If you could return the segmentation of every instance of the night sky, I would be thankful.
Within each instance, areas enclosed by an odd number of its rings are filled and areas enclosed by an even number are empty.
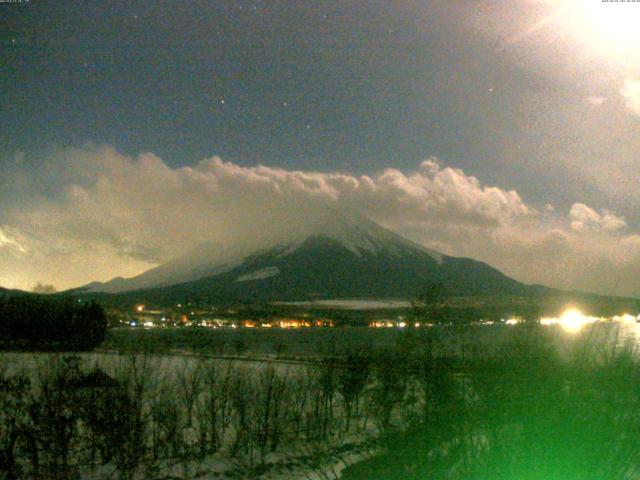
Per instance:
[[[260,218],[260,210],[247,202],[236,219],[224,215],[211,224],[197,216],[206,211],[208,220],[247,193],[259,205],[269,194],[252,191],[256,175],[264,182],[283,182],[304,198],[326,194],[328,201],[364,211],[380,223],[435,249],[485,260],[521,280],[602,291],[622,282],[623,293],[640,294],[640,247],[637,180],[640,163],[640,52],[639,5],[604,5],[599,0],[267,1],[201,1],[59,2],[35,0],[0,4],[0,203],[0,257],[0,285],[27,288],[42,280],[62,288],[117,275],[132,275],[175,256],[223,228],[230,232],[246,218]],[[191,185],[193,216],[208,227],[184,240],[186,224],[157,228],[168,217],[132,196],[133,179],[147,186],[160,176],[180,178],[174,192],[154,191],[154,204],[174,209],[179,190],[193,180],[204,193],[197,198]],[[219,186],[227,174],[233,176],[237,189]],[[307,180],[322,185],[309,194]],[[336,174],[351,179],[336,186]],[[161,236],[169,247],[153,243]],[[541,266],[532,268],[531,258],[537,258]],[[278,195],[291,195],[281,186]]]
[[[508,138],[526,134],[513,118],[487,118],[487,110],[503,108],[519,85],[536,86],[536,75],[489,59],[497,41],[461,29],[446,2],[329,1],[313,2],[176,2],[36,2],[3,5],[2,48],[6,69],[2,77],[2,141],[6,153],[25,152],[28,157],[55,147],[77,146],[87,141],[110,144],[125,155],[154,152],[172,166],[191,164],[214,154],[240,165],[262,164],[325,171],[338,169],[361,174],[388,167],[413,168],[427,156],[436,156],[459,167],[499,180],[495,165],[481,166],[506,155],[496,134]]]

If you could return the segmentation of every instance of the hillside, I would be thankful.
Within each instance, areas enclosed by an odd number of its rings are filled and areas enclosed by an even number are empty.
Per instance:
[[[276,301],[353,298],[414,298],[435,282],[441,284],[454,296],[528,295],[540,291],[540,287],[530,287],[508,277],[485,263],[466,258],[458,258],[444,255],[414,243],[368,220],[352,220],[342,218],[329,223],[325,222],[286,243],[242,256],[223,255],[224,250],[212,244],[205,244],[184,257],[160,266],[131,279],[115,279],[104,284],[93,283],[86,286],[84,292],[118,293],[126,298],[143,298],[161,303],[169,303],[189,298],[214,303]]]

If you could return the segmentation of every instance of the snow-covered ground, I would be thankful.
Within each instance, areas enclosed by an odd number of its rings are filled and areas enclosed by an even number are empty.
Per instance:
[[[346,468],[381,453],[381,448],[377,442],[365,439],[353,439],[340,446],[328,449],[313,445],[297,445],[294,451],[270,454],[262,466],[252,466],[223,454],[216,454],[200,460],[177,462],[167,462],[157,465],[154,469],[159,472],[153,480],[233,480],[246,479],[269,480],[338,480]],[[82,480],[104,480],[113,476],[115,468],[107,466],[91,472],[85,472],[81,475]],[[134,480],[150,480],[145,472],[141,472]]]
[[[201,457],[195,454],[142,464],[136,471],[133,480],[170,480],[241,479],[247,478],[296,480],[337,479],[346,467],[379,453],[378,430],[372,420],[348,432],[337,429],[328,436],[316,439],[300,438],[287,438],[276,451],[267,453],[263,463],[255,450],[251,453],[231,454],[229,445],[235,434],[232,424],[226,434],[227,444],[216,453]],[[114,378],[122,378],[128,368],[138,369],[141,374],[148,376],[146,385],[144,415],[152,415],[152,410],[158,406],[159,396],[171,395],[176,405],[183,405],[178,397],[180,390],[180,381],[184,382],[184,375],[205,364],[222,372],[233,367],[242,376],[254,376],[260,379],[268,363],[257,361],[236,362],[222,359],[208,359],[193,355],[122,355],[106,353],[73,354],[80,358],[83,369],[87,371],[97,367]],[[38,395],[38,384],[43,376],[58,364],[65,354],[33,353],[7,353],[0,354],[0,373],[4,376],[25,375],[32,379],[34,390]],[[80,478],[87,480],[105,480],[117,477],[115,464],[109,464],[92,468],[80,465]],[[194,420],[194,426],[177,432],[187,452],[189,442],[193,442],[195,453],[198,440],[198,421]],[[283,379],[298,375],[303,376],[302,366],[298,364],[277,363],[272,365]],[[336,400],[334,415],[340,416],[342,411],[341,403]],[[259,401],[253,398],[247,398],[249,404]]]

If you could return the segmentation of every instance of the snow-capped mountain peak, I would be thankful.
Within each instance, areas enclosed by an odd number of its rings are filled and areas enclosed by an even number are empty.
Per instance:
[[[84,290],[106,292],[127,292],[137,290],[141,300],[151,297],[180,299],[197,297],[209,301],[253,301],[319,298],[414,298],[425,286],[434,282],[445,283],[468,294],[482,294],[493,291],[521,292],[524,286],[485,264],[469,259],[459,259],[446,256],[410,241],[371,221],[360,217],[349,217],[327,214],[324,218],[308,223],[305,228],[289,234],[286,241],[274,241],[265,246],[203,244],[186,255],[129,279],[117,279],[103,284],[95,283],[88,285]]]
[[[379,225],[363,217],[356,217],[338,216],[330,219],[326,218],[311,224],[298,236],[297,240],[290,243],[280,256],[285,256],[293,252],[311,237],[323,237],[337,242],[359,257],[364,253],[375,254],[384,251],[390,254],[401,254],[402,250],[409,248],[417,249],[426,253],[439,263],[442,259],[442,254],[410,241]]]

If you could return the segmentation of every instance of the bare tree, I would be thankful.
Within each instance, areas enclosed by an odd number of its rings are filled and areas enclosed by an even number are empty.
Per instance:
[[[267,450],[275,451],[279,444],[285,421],[285,408],[288,397],[288,383],[286,374],[280,375],[272,365],[268,365],[265,369],[260,372],[257,382],[257,387],[255,391],[254,406],[255,430],[256,443],[259,450],[261,463],[264,463]]]
[[[183,361],[181,366],[176,373],[176,381],[179,391],[179,395],[186,412],[186,427],[190,429],[193,425],[193,413],[196,402],[203,390],[203,372],[204,374],[202,362],[198,361],[195,364],[190,361]]]
[[[120,424],[122,425],[122,437],[120,447],[116,452],[116,463],[122,479],[128,480],[132,478],[137,468],[144,459],[145,451],[145,443],[150,410],[148,400],[152,389],[158,385],[158,372],[153,366],[150,354],[130,354],[117,366],[116,377],[122,389],[123,395]]]
[[[38,391],[32,400],[30,411],[31,421],[34,427],[40,456],[38,461],[39,473],[43,479],[61,480],[73,477],[77,469],[77,465],[72,464],[72,445],[78,429],[78,413],[76,407],[76,398],[74,385],[81,376],[79,357],[56,357],[49,360],[52,363],[41,363],[37,369]]]
[[[235,433],[235,437],[231,446],[231,454],[235,455],[241,451],[249,454],[251,458],[253,457],[252,442],[251,405],[254,394],[254,386],[249,376],[241,374],[239,369],[237,374],[233,379],[230,390],[231,403],[233,408],[232,417],[233,425]]]
[[[378,351],[374,356],[372,365],[375,383],[371,391],[371,407],[376,419],[383,430],[388,430],[390,426],[394,407],[403,400],[406,392],[408,380],[409,379],[406,360],[400,351],[389,349]]]
[[[203,401],[199,403],[197,411],[201,428],[201,446],[206,453],[214,453],[221,448],[231,418],[232,408],[231,394],[233,381],[237,374],[235,366],[230,364],[223,368],[221,363],[214,361],[210,361],[204,367],[203,377],[204,395]]]
[[[348,351],[345,356],[338,375],[338,389],[343,398],[345,408],[346,424],[346,431],[350,430],[350,422],[354,407],[356,415],[359,413],[359,402],[360,396],[366,385],[369,377],[370,356],[363,352]]]
[[[165,382],[161,387],[157,389],[151,399],[150,408],[149,433],[151,437],[152,453],[154,460],[162,458],[170,458],[179,456],[181,451],[180,430],[180,403],[174,389]]]
[[[289,391],[294,392],[290,397],[289,407],[291,420],[293,431],[293,436],[297,439],[301,437],[303,422],[309,408],[311,387],[313,377],[308,374],[307,370],[312,367],[307,366],[302,374],[294,375],[289,378]]]
[[[28,400],[31,386],[29,378],[22,376],[5,376],[0,373],[0,478],[7,480],[16,480],[20,472],[16,460],[16,446],[20,437],[28,426]]]

